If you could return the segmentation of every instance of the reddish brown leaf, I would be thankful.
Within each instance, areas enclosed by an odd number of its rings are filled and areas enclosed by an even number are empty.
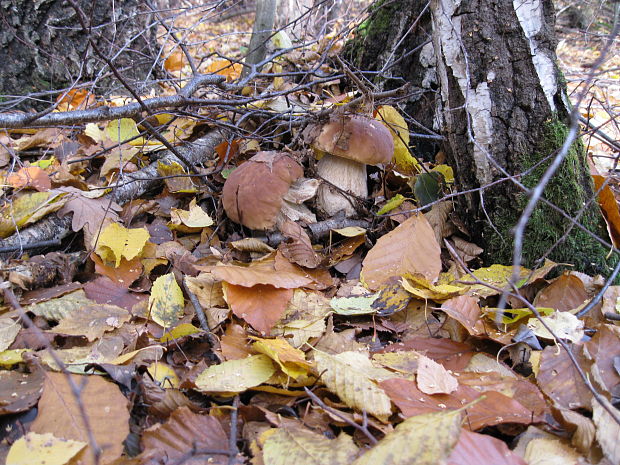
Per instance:
[[[280,318],[284,312],[288,303],[293,295],[293,289],[281,289],[268,285],[258,285],[250,287],[244,287],[230,284],[225,281],[224,286],[226,299],[231,309],[236,316],[245,320],[255,329],[261,333],[268,334],[273,326]]]
[[[614,246],[620,246],[620,213],[618,204],[612,191],[608,184],[598,193],[598,202],[607,223],[608,227]],[[598,175],[592,175],[596,192],[604,185],[605,177]]]
[[[38,191],[48,191],[51,187],[51,181],[47,173],[40,168],[35,166],[28,166],[20,169],[17,173],[13,173],[8,176],[7,182],[10,186],[17,189],[26,188],[32,188]]]
[[[72,292],[82,287],[82,284],[77,282],[73,282],[71,283],[65,284],[49,288],[39,289],[31,291],[25,292],[20,299],[20,303],[24,306],[33,304],[49,300]]]
[[[95,271],[100,274],[107,277],[116,284],[122,287],[128,288],[135,280],[139,278],[143,270],[143,266],[140,258],[135,258],[129,261],[122,257],[118,267],[111,266],[107,266],[97,254],[91,253],[90,257],[95,264]]]
[[[186,407],[181,407],[172,413],[169,420],[164,424],[158,424],[145,431],[142,437],[142,443],[145,451],[159,450],[161,456],[167,456],[168,461],[175,461],[185,455],[188,451],[205,449],[218,450],[225,450],[229,448],[227,436],[219,421],[212,416],[195,414]],[[229,464],[228,455],[220,454],[203,454],[193,459],[183,460],[183,463],[196,465],[201,464]]]
[[[377,353],[415,350],[443,365],[446,369],[454,371],[460,371],[466,367],[474,353],[474,349],[469,345],[464,343],[456,342],[446,338],[439,339],[418,337],[399,343],[390,344]]]
[[[316,268],[319,264],[321,260],[312,247],[310,239],[307,233],[298,224],[291,221],[285,221],[279,228],[282,234],[289,240],[280,244],[279,249],[284,257],[293,263],[309,268]]]
[[[148,298],[148,295],[131,292],[125,287],[117,285],[107,277],[100,277],[84,285],[84,290],[87,297],[101,304],[112,304],[126,309],[131,310],[134,305]]]
[[[481,315],[481,311],[478,304],[478,300],[470,296],[463,295],[448,300],[443,303],[441,307],[442,311],[462,324],[471,335],[480,335],[485,333],[485,329],[484,325],[480,319]]]
[[[548,286],[539,292],[534,301],[534,305],[538,307],[549,307],[561,311],[568,311],[579,307],[588,297],[585,287],[582,281],[576,276],[568,274],[564,274],[555,280]]]
[[[615,361],[620,359],[620,327],[608,325],[599,325],[598,330],[592,339],[585,344],[590,357],[594,360],[595,366],[598,370],[598,375],[609,392],[620,383],[620,377],[614,365]]]
[[[543,350],[537,380],[539,386],[544,393],[564,408],[573,409],[584,408],[590,411],[592,395],[581,378],[570,358],[564,349],[553,346],[548,346]],[[583,355],[583,347],[573,344],[572,351],[579,365],[585,369],[588,365],[587,361]]]
[[[239,325],[232,323],[226,329],[225,333],[221,338],[221,348],[222,354],[226,360],[230,360],[247,358],[250,355],[256,354],[256,351],[251,349],[251,343],[245,330]]]
[[[463,429],[459,437],[459,440],[448,460],[448,465],[527,465],[524,459],[510,450],[504,442],[491,436],[476,433]]]
[[[489,391],[482,393],[468,386],[461,386],[453,394],[441,394],[429,395],[425,394],[418,389],[414,381],[397,378],[380,381],[379,385],[399,408],[406,417],[414,416],[428,413],[460,409],[466,404],[476,400],[484,394],[485,398],[467,409],[465,425],[473,431],[489,426],[505,423],[531,424],[532,420],[532,412],[517,401],[495,391]]]
[[[16,371],[6,371],[4,370],[0,372],[0,415],[12,414],[28,410],[38,402],[41,392],[44,378],[44,374],[43,370],[37,370],[29,374]]]
[[[98,446],[102,449],[101,464],[103,465],[110,462],[122,454],[124,441],[129,432],[129,421],[128,402],[116,385],[98,376],[82,376],[70,375],[75,385],[79,386],[84,410],[81,409],[70,386],[67,375],[60,373],[46,373],[42,396],[39,402],[39,408],[37,417],[31,426],[31,431],[41,434],[50,433],[59,438],[88,442],[88,434],[83,418],[84,414],[88,417],[90,428]],[[88,465],[95,465],[91,447],[88,446],[78,454],[77,459]]]

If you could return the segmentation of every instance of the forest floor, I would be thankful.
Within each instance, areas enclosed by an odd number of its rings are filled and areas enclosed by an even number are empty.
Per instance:
[[[55,464],[180,465],[185,463],[315,465],[447,463],[451,465],[620,464],[620,331],[616,323],[620,286],[610,286],[599,304],[580,314],[602,289],[604,279],[572,271],[547,279],[558,265],[549,261],[536,270],[519,269],[518,292],[509,292],[514,270],[502,263],[482,268],[477,245],[470,243],[449,199],[418,215],[413,190],[418,172],[394,172],[417,166],[405,145],[400,166],[370,170],[371,196],[356,203],[358,218],[332,221],[318,211],[314,198],[319,185],[313,165],[314,148],[297,141],[296,127],[278,123],[280,114],[294,117],[351,102],[357,89],[343,88],[344,79],[321,81],[320,77],[334,71],[331,60],[344,44],[344,37],[327,36],[303,50],[291,51],[250,85],[229,96],[221,89],[202,94],[203,99],[257,97],[250,105],[220,104],[149,118],[169,141],[178,147],[196,139],[213,149],[190,172],[178,163],[153,161],[150,153],[164,149],[158,141],[146,140],[142,125],[129,118],[64,128],[0,132],[0,143],[19,155],[19,163],[6,170],[0,232],[4,238],[56,215],[73,214],[71,236],[46,255],[17,256],[4,264],[0,316],[0,456],[9,465],[45,463],[51,455]],[[217,14],[198,9],[179,13],[173,24],[201,72],[221,74],[231,83],[240,78],[239,60],[246,54],[253,16],[243,14],[218,23]],[[615,43],[608,60],[587,87],[580,114],[616,144],[620,136],[620,46]],[[576,99],[604,42],[593,33],[561,30],[558,53],[572,99]],[[278,189],[289,220],[278,220],[279,231],[253,231],[232,221],[247,201],[250,216]],[[409,128],[395,106],[383,105],[361,119],[367,132],[379,126],[396,149]],[[162,63],[176,79],[189,79],[192,72],[185,56],[162,27]],[[595,169],[605,177],[615,161],[613,149],[594,132],[585,138]],[[130,199],[112,197],[116,191],[143,182],[146,175],[159,178]],[[300,69],[318,79],[315,83],[283,95]],[[351,10],[338,16],[338,28],[363,13],[362,2],[347,2]],[[294,141],[301,149],[246,161],[259,150],[286,150],[284,141]],[[165,83],[146,98],[176,94],[175,83]],[[451,168],[428,162],[425,169],[441,174],[449,185]],[[231,181],[236,199],[231,208],[222,200]],[[212,129],[217,126],[240,131],[226,140]],[[60,109],[73,110],[91,97],[60,104]],[[620,214],[612,193],[606,208]],[[121,106],[127,98],[117,96],[106,103]],[[249,167],[261,175],[237,176]]]

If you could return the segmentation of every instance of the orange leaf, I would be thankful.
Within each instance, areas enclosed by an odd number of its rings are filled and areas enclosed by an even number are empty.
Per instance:
[[[84,109],[95,102],[95,96],[86,89],[75,89],[75,88],[68,91],[67,93],[59,95],[57,100],[58,104],[57,109],[60,111],[67,111],[79,109]]]
[[[8,184],[14,188],[33,188],[39,191],[48,191],[51,187],[51,181],[48,175],[41,168],[34,166],[28,166],[20,169],[17,173],[13,173],[8,176]]]
[[[280,318],[284,312],[288,303],[293,295],[293,289],[282,289],[276,288],[270,285],[263,285],[259,284],[251,287],[244,287],[230,284],[225,282],[223,286],[225,293],[226,300],[234,314],[238,317],[243,319],[247,322],[255,329],[266,335]]]
[[[206,72],[218,74],[226,77],[226,81],[229,82],[233,81],[239,78],[241,74],[243,67],[240,63],[233,63],[228,60],[223,59],[221,60],[216,60],[210,64],[207,68]]]
[[[609,232],[614,246],[618,247],[620,244],[620,213],[618,205],[613,193],[607,184],[598,194],[598,201],[608,226]],[[592,175],[595,187],[598,192],[605,180],[604,176],[596,175]]]
[[[168,71],[172,72],[176,71],[180,71],[184,66],[184,60],[185,58],[183,52],[180,50],[176,50],[165,60],[164,64],[164,68]]]

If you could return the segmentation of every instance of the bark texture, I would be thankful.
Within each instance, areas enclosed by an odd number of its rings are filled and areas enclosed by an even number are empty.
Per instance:
[[[443,147],[456,172],[459,191],[488,186],[507,175],[514,176],[529,188],[534,187],[567,136],[568,113],[566,92],[556,65],[553,4],[549,0],[431,0],[431,8],[434,31],[433,39],[441,98],[440,116],[447,142]],[[575,264],[581,271],[609,273],[605,258],[607,250],[586,232],[573,226],[566,217],[546,204],[539,204],[525,231],[523,261],[530,266],[546,255],[557,261]],[[488,262],[509,263],[512,256],[512,230],[529,198],[515,182],[507,181],[461,198],[461,216],[467,221],[478,242],[484,246]],[[544,192],[544,197],[598,236],[607,238],[604,221],[593,194],[593,188],[582,144],[576,142]]]
[[[111,89],[110,70],[104,61],[94,54],[89,44],[89,34],[84,31],[78,20],[77,14],[68,2],[61,0],[0,0],[0,96],[20,96],[35,92],[41,92],[66,88],[73,84],[94,81],[94,93],[101,94],[120,89]],[[155,28],[150,25],[152,18],[138,0],[124,0],[113,2],[98,2],[79,0],[79,4],[89,19],[91,28],[90,35],[128,81],[135,84],[142,83],[152,69],[153,59],[157,52],[150,48],[154,43]],[[22,107],[29,106],[40,107],[57,96],[47,97],[38,95],[38,104],[33,100],[22,102]],[[6,97],[4,101],[11,102],[11,98]]]

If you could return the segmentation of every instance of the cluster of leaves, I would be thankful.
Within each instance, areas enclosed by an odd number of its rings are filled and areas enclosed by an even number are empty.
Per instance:
[[[35,147],[55,153],[6,175],[7,200],[1,208],[0,236],[8,237],[45,217],[72,215],[72,231],[82,231],[83,244],[73,244],[73,250],[11,260],[5,268],[4,305],[0,310],[0,410],[7,433],[1,448],[8,464],[64,463],[140,464],[171,463],[342,464],[431,464],[620,463],[618,414],[613,404],[620,395],[620,330],[603,316],[618,313],[619,287],[609,287],[602,303],[580,318],[576,316],[601,289],[601,280],[570,271],[552,280],[544,279],[557,265],[549,262],[537,270],[519,269],[516,287],[511,266],[468,267],[482,251],[469,242],[449,200],[439,201],[452,179],[451,169],[442,164],[424,166],[411,155],[408,125],[396,108],[384,104],[371,114],[388,126],[394,139],[395,161],[375,185],[373,211],[384,216],[373,225],[328,227],[326,237],[310,236],[303,222],[280,222],[277,241],[259,234],[252,236],[225,218],[217,198],[227,172],[259,149],[281,148],[282,141],[239,138],[223,143],[196,169],[207,181],[195,178],[179,163],[150,162],[149,154],[164,147],[145,138],[140,125],[130,118],[88,125],[77,133],[55,129],[3,134],[2,144],[25,157]],[[263,112],[294,111],[289,105],[319,108],[346,104],[352,97],[344,92],[326,100],[324,89],[340,92],[337,85],[320,83],[283,97],[253,103],[259,123]],[[144,172],[150,166],[165,186],[152,196],[117,204],[107,191],[125,181],[128,174]],[[174,146],[205,134],[197,119],[161,114],[149,122]],[[214,60],[206,68],[233,81],[240,77],[234,63]],[[59,103],[74,108],[95,104],[89,95],[75,92]],[[603,204],[612,228],[619,211],[610,191]],[[166,57],[167,70],[183,72],[183,55],[176,51]],[[289,84],[277,75],[266,87],[281,89]],[[233,114],[223,113],[213,119],[233,121]],[[412,211],[428,205],[425,213]]]

